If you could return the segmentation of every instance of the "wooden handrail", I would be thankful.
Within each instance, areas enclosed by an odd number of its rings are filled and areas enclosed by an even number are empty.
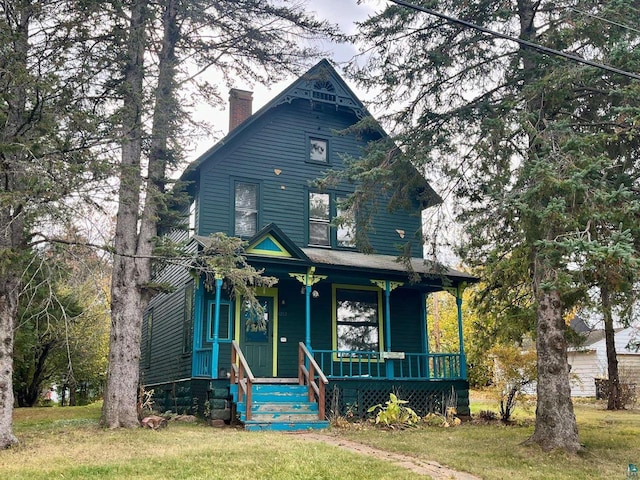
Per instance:
[[[318,418],[325,421],[325,387],[328,383],[328,380],[303,342],[299,342],[299,360],[298,379],[300,385],[307,385],[308,389],[308,395],[309,401],[315,401],[317,395],[318,407]],[[305,359],[308,361],[308,368],[307,368]],[[318,376],[316,384],[316,376]]]
[[[238,383],[238,402],[243,401],[243,393],[246,398],[246,419],[251,421],[252,395],[252,388],[255,378],[243,354],[239,345],[236,341],[232,341],[231,366],[230,383]]]

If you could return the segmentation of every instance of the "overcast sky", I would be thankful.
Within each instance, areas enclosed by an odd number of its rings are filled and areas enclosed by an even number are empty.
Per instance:
[[[318,17],[339,25],[343,32],[349,34],[355,33],[356,29],[354,22],[364,20],[376,10],[381,8],[385,2],[381,0],[368,0],[358,6],[357,0],[307,0],[308,10],[316,13]],[[198,140],[196,148],[188,157],[189,162],[194,160],[201,154],[214,145],[217,140],[227,133],[228,125],[228,115],[227,104],[224,110],[217,110],[207,109],[200,112],[198,117],[204,119],[213,124],[214,128],[210,136]],[[290,84],[295,78],[289,78],[283,81],[268,87],[264,85],[251,85],[239,83],[235,87],[254,91],[253,110],[255,112]],[[330,51],[329,59],[335,62],[346,62],[351,59],[356,52],[355,46],[346,44],[336,45],[327,43],[320,47]],[[347,81],[351,87],[362,100],[366,100],[366,95],[362,92],[358,91],[353,84]],[[223,92],[223,97],[228,96]]]

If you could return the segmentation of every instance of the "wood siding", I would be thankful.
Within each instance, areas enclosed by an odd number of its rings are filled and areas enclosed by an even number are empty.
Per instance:
[[[220,231],[233,234],[233,195],[234,181],[254,182],[260,185],[259,229],[270,223],[276,223],[290,239],[302,247],[307,245],[307,228],[306,205],[310,182],[320,177],[328,168],[339,169],[343,167],[343,155],[361,156],[365,143],[351,135],[342,136],[335,133],[349,126],[356,121],[355,117],[346,113],[336,112],[335,108],[322,111],[313,111],[309,102],[300,100],[274,108],[234,140],[233,144],[218,151],[214,159],[203,163],[200,171],[199,186],[199,212],[198,216],[199,234],[206,235]],[[388,213],[383,200],[373,221],[374,231],[370,233],[370,242],[377,253],[394,255],[399,253],[397,246],[411,240],[415,243],[413,250],[414,256],[423,256],[415,235],[421,228],[420,211]],[[330,165],[306,162],[308,135],[329,139]],[[353,191],[353,186],[343,182],[331,191],[347,193]],[[401,238],[396,230],[405,231],[405,239]]]
[[[155,281],[172,285],[175,289],[172,293],[156,295],[151,301],[143,319],[142,332],[141,371],[141,382],[146,385],[186,378],[191,376],[191,353],[183,353],[184,298],[186,286],[193,280],[187,269],[174,265],[164,267],[156,276]],[[153,312],[150,346],[147,340],[149,336],[148,326],[149,311]]]

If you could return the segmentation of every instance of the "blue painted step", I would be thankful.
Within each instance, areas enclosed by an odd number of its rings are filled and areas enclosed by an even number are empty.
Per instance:
[[[297,385],[279,383],[275,384],[259,383],[253,385],[252,398],[251,420],[247,420],[245,399],[241,402],[237,402],[238,385],[231,385],[231,394],[236,405],[240,420],[245,424],[245,429],[254,431],[263,430],[275,430],[288,431],[314,429],[323,429],[328,427],[328,421],[318,419],[318,403],[308,401],[308,387]]]
[[[253,420],[244,422],[246,431],[261,431],[265,430],[276,431],[293,431],[326,429],[329,425],[329,421],[320,421],[320,420],[305,422],[262,422]]]

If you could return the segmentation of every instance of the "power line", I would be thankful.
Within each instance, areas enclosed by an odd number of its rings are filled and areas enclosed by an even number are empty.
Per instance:
[[[568,7],[568,9],[580,14],[591,17],[616,26],[633,31],[633,32],[640,33],[640,30],[630,26],[617,22],[611,20],[601,16],[584,11],[577,9],[573,7]]]
[[[640,80],[640,75],[616,68],[602,63],[594,62],[584,58],[547,47],[516,37],[498,32],[464,20],[446,15],[422,6],[418,6],[402,0],[388,0],[391,2],[401,6],[426,13],[452,23],[483,32],[495,37],[505,39],[547,54],[559,56],[570,60],[614,73],[633,79]]]

